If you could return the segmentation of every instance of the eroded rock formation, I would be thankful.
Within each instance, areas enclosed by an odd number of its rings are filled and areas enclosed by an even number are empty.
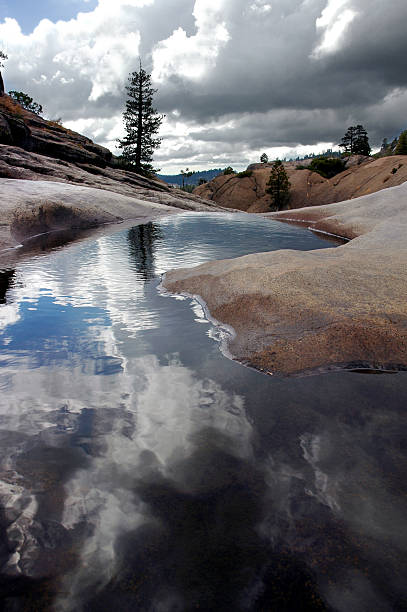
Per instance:
[[[289,207],[294,209],[309,206],[322,205],[346,200],[376,192],[383,189],[401,184],[407,180],[407,156],[393,156],[376,159],[359,156],[354,156],[347,163],[346,169],[331,179],[326,179],[314,172],[304,169],[296,169],[300,162],[289,162],[284,164],[291,183],[291,195]],[[249,167],[253,175],[240,178],[235,175],[221,175],[209,182],[195,189],[194,193],[204,198],[209,199],[224,207],[230,207],[249,212],[269,212],[271,202],[270,197],[266,192],[266,184],[270,176],[271,164],[253,164]]]

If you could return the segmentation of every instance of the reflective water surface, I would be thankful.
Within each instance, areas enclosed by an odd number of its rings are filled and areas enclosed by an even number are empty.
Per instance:
[[[162,296],[157,290],[160,274],[170,268],[194,265],[210,259],[281,248],[312,249],[333,246],[303,229],[251,216],[187,213],[77,244],[33,258],[0,275],[0,565],[0,594],[2,610],[30,610],[83,611],[284,610],[392,611],[406,609],[407,523],[405,501],[407,376],[336,373],[296,379],[268,377],[225,358],[219,351],[218,332],[206,321],[199,305],[186,299]]]

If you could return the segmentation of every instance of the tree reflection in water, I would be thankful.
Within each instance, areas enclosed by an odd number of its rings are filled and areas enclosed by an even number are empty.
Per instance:
[[[0,271],[0,304],[7,304],[6,296],[7,292],[12,285],[15,277],[15,270],[6,270],[4,271]]]
[[[130,229],[127,236],[131,260],[135,265],[136,272],[146,281],[155,278],[154,253],[156,243],[163,239],[163,235],[158,226],[151,222],[144,225],[139,225]]]

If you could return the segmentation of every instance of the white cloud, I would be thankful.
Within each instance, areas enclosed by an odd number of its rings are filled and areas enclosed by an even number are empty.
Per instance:
[[[155,81],[162,82],[173,75],[199,80],[210,69],[216,64],[216,60],[221,49],[228,41],[230,37],[224,22],[219,23],[226,0],[219,1],[215,4],[202,0],[196,0],[195,7],[193,13],[196,22],[197,34],[188,37],[186,33],[182,28],[178,28],[167,40],[159,42],[153,50],[153,59],[154,69],[152,75]]]
[[[112,11],[112,5],[103,1],[93,12],[78,14],[77,18],[66,22],[60,21],[53,23],[48,20],[42,20],[30,35],[24,35],[14,19],[7,19],[0,26],[0,38],[10,50],[9,70],[17,76],[24,75],[25,89],[30,82],[38,83],[38,71],[42,71],[41,80],[51,82],[58,76],[62,85],[69,85],[74,79],[77,84],[84,83],[88,101],[96,101],[105,94],[117,94],[121,91],[129,70],[129,66],[137,60],[139,52],[140,36],[138,30],[130,31],[121,8]]]
[[[405,92],[405,68],[403,62],[407,49],[404,25],[407,15],[406,0],[395,0],[392,12],[379,0],[216,0],[99,0],[98,7],[67,22],[42,20],[31,34],[25,36],[14,18],[0,24],[0,38],[9,57],[4,73],[6,88],[25,91],[44,106],[48,118],[62,117],[63,123],[114,150],[123,130],[121,116],[124,107],[126,78],[137,66],[140,53],[146,69],[152,72],[158,91],[154,101],[159,112],[168,114],[162,132],[165,140],[155,156],[159,166],[166,170],[197,164],[207,167],[230,156],[241,165],[256,160],[258,151],[298,150],[300,144],[310,148],[321,142],[338,142],[351,117],[370,128],[377,126],[376,145],[384,136],[393,137],[404,127],[405,115],[399,104],[387,122],[382,113],[390,107],[386,100],[394,92]]]
[[[326,8],[322,11],[321,15],[316,21],[316,25],[317,29],[323,31],[323,35],[322,40],[313,52],[312,56],[317,58],[327,53],[332,53],[338,49],[343,41],[347,28],[359,13],[348,6],[350,0],[329,0]]]
[[[262,13],[266,13],[272,10],[272,6],[270,3],[266,2],[263,0],[256,0],[252,6],[250,7],[252,11]]]

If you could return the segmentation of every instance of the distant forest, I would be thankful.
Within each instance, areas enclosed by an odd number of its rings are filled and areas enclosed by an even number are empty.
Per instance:
[[[211,180],[223,172],[224,169],[218,168],[219,169],[214,169],[195,172],[192,176],[187,177],[181,174],[175,175],[166,175],[158,174],[157,177],[169,184],[182,186],[184,180],[184,185],[198,185],[200,179],[204,179],[206,182]]]

